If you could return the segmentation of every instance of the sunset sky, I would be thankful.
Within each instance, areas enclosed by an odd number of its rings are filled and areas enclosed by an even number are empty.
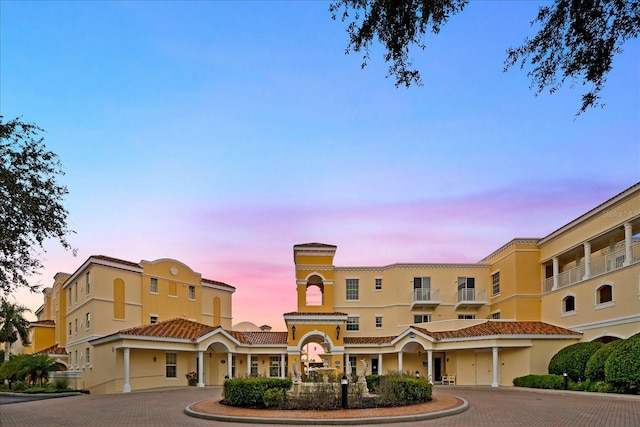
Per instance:
[[[428,40],[426,51],[414,49],[411,55],[424,80],[424,87],[395,88],[378,45],[372,50],[370,64],[361,71],[361,54],[344,55],[348,40],[345,23],[331,20],[327,2],[206,2],[111,2],[1,1],[0,113],[6,120],[18,117],[44,128],[47,147],[58,154],[64,167],[72,245],[79,250],[76,258],[51,242],[43,255],[45,269],[32,282],[50,286],[57,271],[73,273],[89,256],[99,254],[134,261],[176,258],[208,278],[235,285],[233,322],[248,321],[284,330],[283,312],[296,310],[293,244],[319,242],[338,245],[335,262],[338,266],[391,264],[398,262],[476,262],[514,237],[542,237],[640,180],[640,43],[634,39],[616,59],[601,98],[606,106],[576,116],[585,86],[566,84],[557,94],[534,96],[526,70],[502,71],[506,48],[518,46],[536,30],[529,25],[541,2],[475,1]],[[41,294],[17,293],[15,299],[35,311],[42,303]]]

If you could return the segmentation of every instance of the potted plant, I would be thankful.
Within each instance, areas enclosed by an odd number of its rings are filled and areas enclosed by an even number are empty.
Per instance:
[[[187,377],[189,386],[196,386],[198,381],[198,377],[197,373],[192,371],[192,372],[187,373],[186,376]]]

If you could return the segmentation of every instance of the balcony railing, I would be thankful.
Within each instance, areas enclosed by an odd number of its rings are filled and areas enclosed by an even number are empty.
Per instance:
[[[603,257],[590,261],[590,278],[616,270],[625,267],[626,253],[624,248]],[[585,280],[585,266],[581,265],[565,271],[558,275],[558,288],[562,288],[579,282]],[[631,252],[631,265],[640,262],[640,244],[632,245]],[[543,280],[543,292],[550,292],[553,288],[554,280],[552,276]]]
[[[486,303],[486,289],[478,289],[478,290],[471,288],[466,289],[458,289],[458,303],[475,303],[482,304]]]
[[[421,305],[435,305],[440,304],[440,289],[422,288],[413,289],[412,306]]]

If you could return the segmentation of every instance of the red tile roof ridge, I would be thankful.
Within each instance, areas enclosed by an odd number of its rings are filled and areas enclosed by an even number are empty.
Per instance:
[[[68,354],[66,349],[63,347],[59,347],[58,344],[54,344],[54,345],[40,351],[35,354],[45,354],[50,355],[48,354],[66,355]]]
[[[202,278],[202,282],[203,282],[216,285],[230,288],[235,290],[236,288],[233,286],[226,283],[210,279]]]
[[[127,265],[133,267],[141,267],[139,263],[137,263],[112,257],[103,255],[90,255],[89,259],[93,258],[101,260],[120,264]]]
[[[30,325],[34,325],[39,326],[37,325],[46,326],[55,326],[55,322],[54,320],[50,320],[46,319],[48,320],[41,320],[30,322]]]
[[[298,315],[322,316],[332,315],[339,316],[343,316],[348,315],[348,313],[338,312],[287,312],[289,313],[284,313],[283,316]]]

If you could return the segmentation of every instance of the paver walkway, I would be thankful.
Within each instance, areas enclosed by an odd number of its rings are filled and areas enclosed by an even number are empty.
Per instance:
[[[434,395],[446,394],[463,398],[469,402],[469,409],[460,414],[442,418],[394,425],[453,427],[548,426],[578,426],[635,427],[640,426],[640,396],[620,396],[584,393],[532,391],[511,388],[470,387],[456,386],[435,386]],[[63,398],[0,405],[0,423],[1,427],[28,426],[182,426],[206,426],[239,427],[246,424],[205,420],[189,417],[183,413],[185,407],[196,402],[221,397],[221,387],[183,387],[185,388],[106,395],[85,395]]]

